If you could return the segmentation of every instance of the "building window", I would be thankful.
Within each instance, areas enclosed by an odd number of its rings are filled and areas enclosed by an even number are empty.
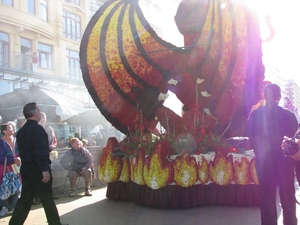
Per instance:
[[[63,13],[63,18],[64,30],[63,32],[65,36],[71,39],[75,40],[80,41],[81,37],[81,20],[80,16],[64,10]]]
[[[52,47],[48,45],[40,43],[38,43],[38,66],[45,69],[52,69]]]
[[[13,7],[13,0],[1,0],[1,3],[5,5]]]
[[[47,0],[40,0],[40,12],[39,17],[42,19],[46,21],[48,21],[48,4]]]
[[[92,17],[97,11],[100,7],[102,5],[99,3],[95,3],[91,1],[89,3],[89,17],[92,18]]]
[[[9,35],[5,33],[0,32],[0,66],[9,66]]]
[[[80,66],[79,59],[79,53],[75,51],[70,50],[66,50],[66,59],[67,57],[66,66],[66,70],[68,77],[73,79],[80,80],[81,78]]]
[[[80,0],[65,0],[65,2],[72,3],[79,5],[80,5]]]
[[[27,0],[27,9],[28,13],[35,15],[35,0]]]

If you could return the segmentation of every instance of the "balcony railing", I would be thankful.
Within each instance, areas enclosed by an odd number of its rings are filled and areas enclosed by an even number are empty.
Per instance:
[[[17,82],[40,83],[46,83],[63,86],[67,88],[69,85],[79,87],[85,88],[82,78],[81,72],[79,68],[75,68],[75,69],[65,66],[60,62],[49,60],[48,62],[49,68],[42,68],[46,67],[40,63],[35,64],[23,53],[19,53],[10,51],[8,52],[0,52],[0,79],[5,80],[9,80]]]

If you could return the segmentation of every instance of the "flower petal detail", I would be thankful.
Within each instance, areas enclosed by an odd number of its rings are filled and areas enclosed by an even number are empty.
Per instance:
[[[166,83],[173,85],[177,86],[175,85],[177,85],[178,81],[172,78],[173,79],[171,79]]]
[[[160,93],[158,97],[158,98],[159,101],[163,101],[167,99],[169,96],[169,94],[166,94]]]
[[[201,91],[201,95],[204,97],[209,97],[213,94],[210,94],[206,91],[202,92]]]
[[[205,80],[206,79],[197,78],[196,83],[199,84],[203,83]]]

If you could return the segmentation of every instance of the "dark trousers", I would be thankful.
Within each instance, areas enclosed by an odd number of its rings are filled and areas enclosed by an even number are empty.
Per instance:
[[[25,221],[32,205],[33,199],[37,192],[40,197],[47,219],[49,225],[61,225],[60,220],[56,206],[52,197],[52,182],[53,180],[51,172],[50,175],[51,177],[49,183],[43,183],[42,180],[43,176],[41,171],[33,165],[29,165],[23,164],[21,169],[22,183],[22,187],[21,196],[17,203],[12,216],[9,223],[11,225],[22,225]]]
[[[283,223],[286,225],[297,225],[296,210],[295,194],[294,181],[294,160],[288,157],[285,157],[281,154],[276,154],[272,153],[265,156],[257,156],[256,161],[256,167],[259,184],[260,200],[261,222],[262,225],[277,225],[276,193],[276,187],[278,183],[279,189],[280,203],[281,203],[283,218]]]

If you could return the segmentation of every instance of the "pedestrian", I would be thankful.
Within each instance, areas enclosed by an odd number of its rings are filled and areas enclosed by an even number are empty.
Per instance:
[[[57,139],[54,129],[48,124],[47,123],[47,117],[45,113],[43,112],[41,112],[41,119],[38,123],[43,127],[44,127],[45,130],[48,136],[48,139],[50,151],[51,151],[57,147]]]
[[[32,58],[32,66],[33,72],[36,72],[38,61],[38,55],[36,50],[34,53],[33,51]]]
[[[83,143],[82,147],[88,147],[88,140],[86,139],[82,139],[82,145]]]
[[[24,117],[19,117],[17,120],[16,124],[17,126],[17,130],[19,130],[26,122],[26,118]]]
[[[23,113],[27,121],[21,129],[17,133],[17,142],[19,149],[19,154],[21,158],[22,164],[20,172],[22,179],[22,187],[21,196],[16,205],[12,216],[9,223],[11,225],[19,225],[24,224],[30,210],[35,194],[38,193],[41,199],[47,219],[49,225],[57,225],[61,224],[58,212],[54,201],[52,197],[52,177],[50,164],[48,139],[47,134],[42,126],[37,123],[41,118],[40,110],[38,106],[34,101],[25,105],[23,109]]]
[[[0,140],[0,182],[2,181],[3,175],[3,171],[7,172],[10,171],[14,171],[13,166],[14,164],[19,167],[21,163],[18,152],[18,148],[16,143],[16,139],[14,136],[15,130],[13,126],[9,124],[5,123],[1,125],[1,132],[3,136]],[[6,216],[9,210],[9,199],[9,198],[8,198],[4,200],[0,200],[0,204],[2,208],[0,212],[0,217]],[[10,209],[13,211],[20,194],[21,193],[17,192],[11,196],[11,207]],[[3,166],[6,164],[6,167]]]
[[[295,165],[295,169],[297,182],[298,184],[298,189],[300,186],[300,152],[299,148],[300,142],[300,124],[298,124],[298,129],[296,133],[293,138],[295,140],[292,142],[296,143],[296,146],[292,146],[294,147],[296,152],[292,157],[295,161],[296,159]],[[291,138],[285,137],[284,138],[284,142],[283,140],[282,147],[283,149],[286,148],[291,145]],[[297,148],[297,152],[296,150]]]
[[[46,124],[47,120],[47,117],[45,113],[43,112],[41,112],[41,118],[39,122],[37,123],[40,125],[44,128],[48,136],[49,150],[51,153],[53,149],[57,147],[57,140],[56,135],[53,129],[50,125]],[[33,205],[37,205],[40,204],[41,200],[37,193],[33,201]],[[53,194],[53,198],[54,200],[59,198],[58,196],[54,195]]]
[[[287,156],[285,156],[281,147],[284,136],[291,137],[295,134],[298,124],[294,114],[278,105],[281,98],[281,90],[279,86],[275,84],[268,84],[264,89],[264,95],[266,102],[265,106],[262,106],[252,112],[247,125],[247,131],[251,146],[254,150],[255,156],[256,170],[259,183],[259,196],[260,202],[261,224],[264,225],[277,225],[276,194],[276,186],[279,185],[279,193],[282,210],[283,220],[283,224],[288,225],[297,225],[296,210],[295,188],[294,185],[294,158]]]

